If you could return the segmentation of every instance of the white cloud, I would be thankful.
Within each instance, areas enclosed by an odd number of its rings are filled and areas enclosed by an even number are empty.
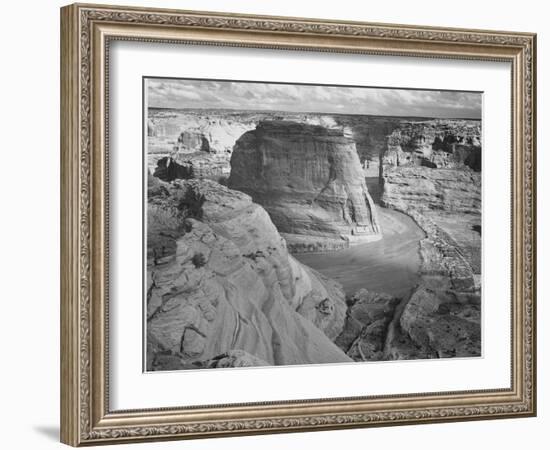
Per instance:
[[[147,92],[149,105],[155,107],[184,108],[221,108],[251,110],[283,110],[295,112],[309,112],[328,113],[333,112],[354,114],[393,115],[435,117],[470,117],[477,118],[481,116],[481,93],[450,91],[433,91],[406,89],[396,89],[365,87],[329,86],[289,84],[200,80],[182,79],[149,79]]]

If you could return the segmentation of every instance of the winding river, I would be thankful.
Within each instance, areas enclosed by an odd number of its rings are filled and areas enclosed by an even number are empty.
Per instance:
[[[408,216],[397,211],[381,207],[377,205],[380,223],[384,238],[378,241],[363,244],[335,252],[318,254],[310,253],[292,255],[298,260],[326,276],[339,282],[343,285],[346,295],[351,295],[363,287],[373,291],[388,293],[397,296],[406,295],[417,282],[419,277],[418,273],[420,268],[419,241],[425,237],[423,230]]]

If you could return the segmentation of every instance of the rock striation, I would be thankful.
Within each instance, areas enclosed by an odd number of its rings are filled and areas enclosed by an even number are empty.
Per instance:
[[[235,142],[244,132],[253,128],[258,120],[254,114],[246,114],[222,112],[211,110],[196,112],[185,110],[178,110],[150,108],[148,112],[147,135],[147,147],[148,169],[159,178],[165,181],[171,181],[175,179],[206,178],[222,182],[226,180],[230,171],[229,159]]]
[[[288,121],[263,121],[253,130],[246,133],[236,142],[231,159],[231,172],[227,186],[247,193],[267,210],[271,218],[288,243],[292,251],[319,251],[340,248],[381,237],[376,210],[367,188],[353,139],[340,129],[331,128]]]
[[[478,127],[467,120],[462,130],[455,121],[448,128],[444,124],[434,128],[431,124],[403,124],[401,129],[393,132],[388,139],[388,147],[383,156],[383,184],[381,202],[384,206],[408,214],[427,235],[420,242],[421,267],[417,286],[396,305],[384,318],[385,328],[380,321],[373,337],[373,325],[365,312],[372,302],[357,301],[358,306],[349,308],[344,330],[336,342],[349,344],[350,336],[354,337],[353,346],[340,345],[354,360],[399,359],[414,359],[481,356],[481,288],[480,283],[481,261],[481,153]],[[383,303],[383,299],[369,292],[369,297]],[[380,350],[382,339],[385,346]]]
[[[387,145],[382,155],[382,162],[384,166],[397,166],[411,164],[433,168],[443,168],[454,169],[467,167],[477,172],[481,172],[481,129],[480,122],[475,120],[466,120],[435,119],[426,121],[401,121],[398,125],[387,137]]]
[[[400,299],[386,294],[372,292],[365,289],[361,289],[349,299],[349,306],[347,311],[344,329],[334,342],[356,361],[376,361],[386,359],[385,350],[385,344],[388,332],[388,328],[394,317],[396,308],[400,302]]]
[[[147,366],[150,371],[186,368],[255,365],[283,365],[350,361],[349,357],[332,342],[342,330],[346,306],[341,286],[296,261],[288,252],[285,244],[266,211],[247,195],[207,180],[181,180],[165,183],[150,175],[148,192]]]
[[[408,301],[399,319],[399,332],[394,331],[388,340],[388,359],[408,359],[421,357],[425,358],[436,357],[440,358],[481,356],[481,328],[480,324],[481,316],[479,298],[473,295],[461,298],[453,291],[436,290],[424,285],[416,290]]]
[[[446,285],[441,281],[446,278],[426,278],[407,296],[401,299],[381,293],[377,293],[362,289],[351,298],[343,331],[334,342],[355,361],[404,360],[458,357],[475,357],[481,355],[481,311],[479,294],[472,290],[466,291],[455,290],[451,284]]]
[[[213,153],[230,155],[238,138],[244,133],[255,128],[260,122],[268,120],[283,120],[335,129],[345,130],[353,137],[361,163],[367,171],[372,171],[366,176],[378,176],[379,159],[402,151],[403,161],[408,157],[424,158],[426,163],[432,162],[441,167],[452,166],[458,160],[469,159],[470,167],[480,166],[481,124],[479,120],[457,119],[439,119],[361,115],[353,115],[277,112],[263,112],[251,111],[231,112],[212,109],[202,110],[186,110],[149,108],[147,125],[149,154],[167,156],[175,151],[186,153],[205,151]]]
[[[163,157],[158,160],[154,169],[153,174],[155,177],[168,182],[179,179],[210,179],[221,183],[225,183],[230,173],[230,167],[228,157],[222,154],[200,152],[191,154],[174,153],[170,156]]]
[[[481,146],[479,121],[432,120],[415,122],[402,121],[388,136],[387,145],[381,154],[382,193],[381,202],[383,206],[402,212],[411,217],[427,235],[420,242],[421,265],[417,285],[407,294],[399,298],[362,289],[350,298],[344,329],[335,342],[355,361],[394,360],[481,356],[481,288],[480,284],[481,256]]]
[[[481,208],[481,173],[470,170],[458,170],[436,169],[413,165],[397,167],[387,167],[384,174],[383,183],[383,191],[381,200],[383,205],[406,212],[410,210],[423,211],[435,211],[472,214],[480,214]]]
[[[167,370],[182,370],[228,368],[238,368],[268,366],[266,362],[242,350],[232,350],[207,360],[196,360],[189,362],[179,354],[163,350],[158,347],[150,353],[155,355],[148,370],[158,371]]]
[[[182,154],[187,153],[206,152],[210,152],[211,149],[209,140],[201,129],[188,129],[180,133],[178,137],[176,146],[174,148],[175,153]]]
[[[184,110],[149,108],[148,115],[148,144],[152,153],[171,153],[175,151],[182,153],[191,153],[201,151],[206,151],[214,153],[231,153],[236,140],[245,132],[254,128],[258,120],[255,113],[244,113],[210,110]]]
[[[426,233],[428,237],[420,243],[424,261],[431,267],[432,272],[444,266],[446,271],[453,274],[453,279],[461,279],[474,280],[477,286],[480,282],[481,266],[481,174],[466,167],[458,169],[432,169],[425,167],[409,165],[397,167],[386,168],[381,202],[386,206],[405,213],[413,218]]]

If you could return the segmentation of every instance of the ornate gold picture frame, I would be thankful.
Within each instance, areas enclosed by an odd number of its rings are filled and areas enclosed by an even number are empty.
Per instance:
[[[61,441],[73,446],[158,440],[320,430],[361,427],[534,416],[536,412],[536,210],[536,104],[536,35],[529,33],[441,28],[234,14],[75,4],[61,8]],[[428,58],[508,62],[511,66],[511,152],[512,158],[511,189],[511,339],[510,384],[509,388],[369,396],[299,400],[243,402],[202,406],[128,410],[114,410],[110,407],[109,374],[109,196],[109,113],[108,109],[110,45],[116,41],[130,41],[166,44],[203,44],[217,46]]]

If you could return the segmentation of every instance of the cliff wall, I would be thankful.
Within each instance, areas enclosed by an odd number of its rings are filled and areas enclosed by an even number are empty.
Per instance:
[[[380,232],[376,209],[367,188],[353,139],[342,130],[286,121],[263,121],[253,130],[246,133],[236,142],[231,159],[231,172],[228,182],[229,187],[245,192],[266,209],[280,232],[284,235],[293,251],[327,250],[329,245],[340,248],[378,238]]]

